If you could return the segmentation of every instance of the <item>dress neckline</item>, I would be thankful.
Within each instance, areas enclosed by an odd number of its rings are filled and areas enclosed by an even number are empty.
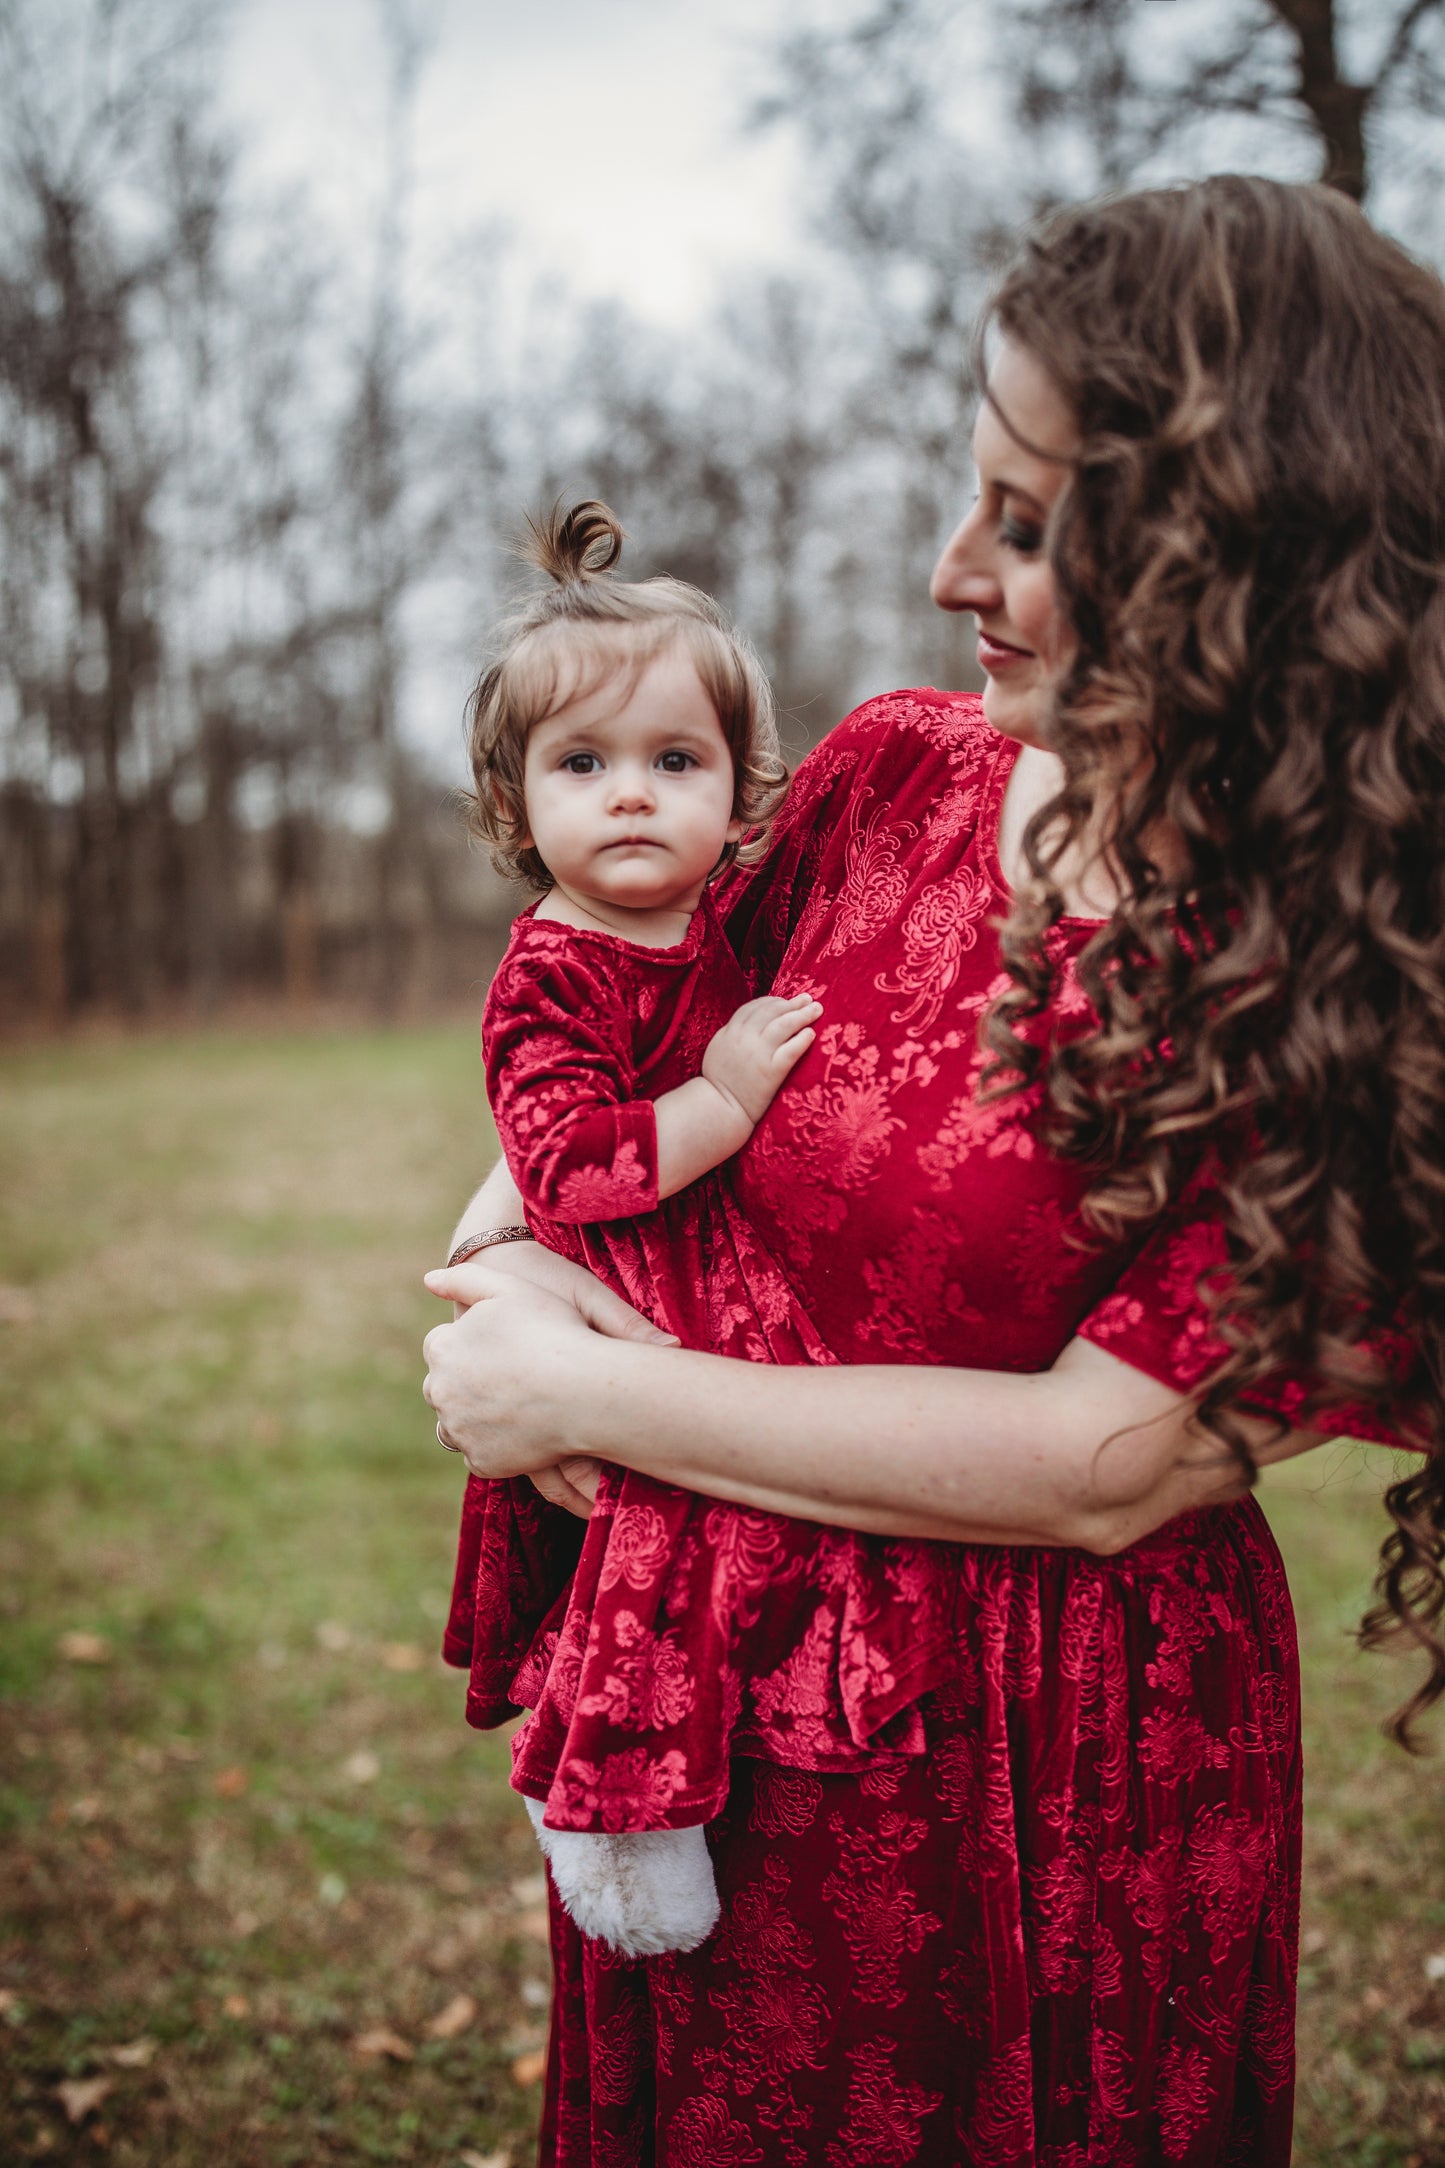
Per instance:
[[[709,923],[715,919],[716,913],[711,890],[705,888],[681,940],[675,944],[659,946],[630,939],[625,935],[601,928],[576,927],[559,920],[537,918],[539,899],[518,915],[518,923],[525,920],[534,932],[543,937],[554,937],[565,942],[581,941],[632,957],[652,958],[659,961],[690,962],[694,960],[705,936]]]

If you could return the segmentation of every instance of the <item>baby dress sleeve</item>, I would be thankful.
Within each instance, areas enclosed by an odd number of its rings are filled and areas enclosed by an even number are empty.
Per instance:
[[[569,1223],[599,1222],[651,1212],[658,1204],[656,1117],[650,1099],[634,1096],[630,1017],[607,973],[582,953],[531,951],[505,961],[494,982],[482,1024],[488,1095],[504,1154],[528,1212]]]
[[[1222,1203],[1218,1191],[1196,1182],[1145,1242],[1114,1287],[1079,1325],[1078,1334],[1183,1395],[1197,1394],[1229,1350],[1213,1330],[1200,1286],[1228,1269]],[[1292,1426],[1396,1446],[1414,1444],[1366,1404],[1347,1401],[1311,1407],[1310,1383],[1302,1377],[1282,1377],[1247,1393],[1240,1404],[1246,1412],[1279,1416]],[[1372,1333],[1364,1349],[1404,1384],[1414,1363],[1414,1345],[1403,1329]]]

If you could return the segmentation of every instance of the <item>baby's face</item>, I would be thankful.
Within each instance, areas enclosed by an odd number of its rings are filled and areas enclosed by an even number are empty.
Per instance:
[[[580,899],[624,910],[691,909],[726,843],[741,832],[732,815],[734,781],[731,757],[710,698],[685,650],[668,646],[648,664],[633,684],[627,667],[534,726],[527,743],[524,790],[529,839],[561,889]]]

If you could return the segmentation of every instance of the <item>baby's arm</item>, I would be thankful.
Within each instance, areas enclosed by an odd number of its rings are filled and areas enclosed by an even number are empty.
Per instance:
[[[765,996],[744,1004],[710,1040],[703,1057],[701,1074],[656,1099],[658,1196],[665,1199],[731,1157],[745,1145],[784,1079],[814,1040],[813,1023],[822,1007],[808,995],[787,998]]]

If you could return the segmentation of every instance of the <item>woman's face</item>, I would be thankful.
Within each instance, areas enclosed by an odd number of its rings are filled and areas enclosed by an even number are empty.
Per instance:
[[[989,373],[988,396],[981,403],[972,441],[980,492],[971,510],[945,546],[932,577],[931,596],[942,609],[975,613],[979,627],[978,659],[988,678],[983,700],[985,714],[996,730],[1027,745],[1044,746],[1053,685],[1069,660],[1073,635],[1059,605],[1054,576],[1042,550],[1047,514],[1066,479],[1078,439],[1073,415],[1029,351],[1005,340]],[[1033,447],[1026,449],[1000,415]]]

